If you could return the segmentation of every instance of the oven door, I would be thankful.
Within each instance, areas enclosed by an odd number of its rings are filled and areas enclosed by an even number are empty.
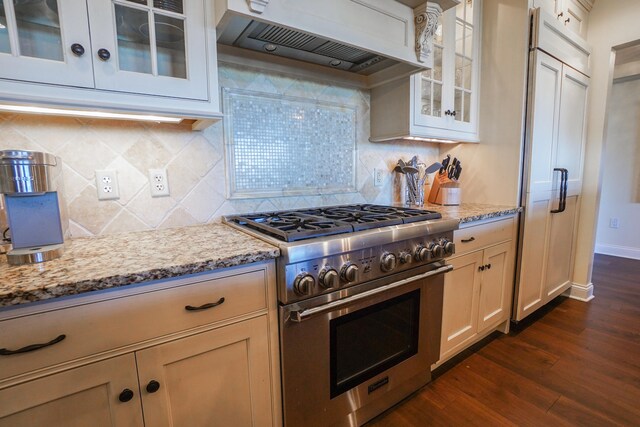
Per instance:
[[[388,408],[430,380],[430,365],[438,360],[442,309],[443,273],[452,270],[450,265],[436,264],[342,290],[295,304],[281,307],[280,313],[282,372],[285,425],[293,426],[359,425]]]

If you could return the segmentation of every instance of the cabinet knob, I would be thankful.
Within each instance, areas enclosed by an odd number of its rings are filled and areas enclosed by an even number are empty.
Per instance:
[[[558,19],[564,16],[563,10],[562,12],[561,12],[557,15],[557,19]]]
[[[487,264],[486,267],[486,269],[490,269],[491,268],[491,264]]]
[[[484,271],[485,267],[483,264],[482,266],[480,266],[478,267],[479,271]]]
[[[569,17],[564,21],[565,25],[570,22],[570,17]]]
[[[81,57],[83,54],[84,56],[85,51],[84,47],[81,44],[77,43],[73,43],[71,46],[71,50],[73,54],[79,57]]]
[[[131,400],[134,396],[134,395],[133,391],[127,388],[126,388],[120,393],[118,398],[120,402],[127,402]]]
[[[456,116],[456,112],[455,110],[451,111],[453,110],[446,110],[445,113],[445,115],[448,115],[454,117]]]
[[[159,382],[155,380],[151,380],[147,385],[146,387],[146,391],[149,393],[154,393],[158,391],[160,387],[160,383]]]
[[[111,55],[109,51],[106,49],[103,48],[99,49],[97,53],[99,58],[104,61],[108,61],[109,60]]]

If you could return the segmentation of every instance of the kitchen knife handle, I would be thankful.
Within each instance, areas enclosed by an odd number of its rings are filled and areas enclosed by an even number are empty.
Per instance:
[[[63,334],[50,341],[46,343],[29,345],[19,349],[15,350],[9,350],[5,348],[0,349],[0,356],[6,356],[18,354],[25,353],[41,349],[58,343],[62,341],[67,337]]]
[[[209,303],[199,306],[195,307],[190,305],[185,306],[185,310],[190,311],[197,311],[204,310],[219,306],[225,302],[225,298],[221,297],[217,302]]]

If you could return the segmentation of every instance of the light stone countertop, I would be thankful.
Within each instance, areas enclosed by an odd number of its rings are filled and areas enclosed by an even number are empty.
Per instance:
[[[443,218],[451,218],[460,219],[460,224],[463,224],[487,219],[516,214],[523,209],[519,207],[500,205],[468,203],[464,203],[458,206],[444,206],[430,203],[426,203],[423,208],[426,209],[436,211],[442,214]]]
[[[278,257],[280,253],[278,248],[220,223],[206,225],[118,234],[89,238],[70,239],[67,243],[65,252],[61,258],[43,263],[19,266],[9,266],[4,255],[0,255],[0,307],[9,306],[137,283],[180,276],[250,263]]]

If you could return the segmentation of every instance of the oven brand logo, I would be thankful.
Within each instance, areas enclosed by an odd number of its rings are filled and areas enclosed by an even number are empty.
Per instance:
[[[30,176],[20,176],[11,178],[15,181],[21,182],[34,181],[34,177]]]

